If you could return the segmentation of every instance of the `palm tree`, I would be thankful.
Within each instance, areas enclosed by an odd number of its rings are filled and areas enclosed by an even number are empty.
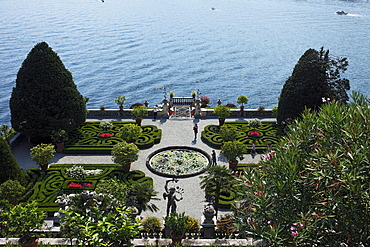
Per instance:
[[[231,174],[231,172],[227,167],[223,166],[213,166],[208,169],[205,176],[201,176],[202,181],[200,183],[202,189],[204,189],[207,194],[214,192],[215,200],[214,204],[214,208],[216,212],[216,218],[217,216],[219,205],[219,199],[221,192],[221,187],[223,191],[230,191],[233,186],[232,180],[233,181],[235,177]]]
[[[158,192],[154,190],[152,185],[148,183],[141,183],[137,182],[137,183],[132,184],[128,193],[126,200],[126,205],[129,206],[133,206],[137,208],[138,212],[139,216],[140,215],[142,211],[150,210],[150,211],[154,212],[158,211],[158,207],[149,201],[153,200],[158,200],[160,199],[155,197],[158,193]]]

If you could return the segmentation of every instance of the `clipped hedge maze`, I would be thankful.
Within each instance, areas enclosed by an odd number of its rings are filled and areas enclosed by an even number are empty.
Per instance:
[[[251,149],[253,142],[255,143],[257,151],[264,152],[267,148],[268,144],[275,145],[278,141],[277,135],[276,133],[278,129],[275,122],[263,121],[261,126],[257,128],[253,128],[249,126],[248,122],[226,122],[225,124],[235,127],[237,129],[238,133],[236,140],[247,145],[248,148]],[[214,148],[220,149],[223,143],[223,141],[220,132],[220,127],[217,125],[207,125],[204,129],[201,134],[202,140],[207,143]],[[249,134],[253,132],[258,132],[261,136],[253,136]]]
[[[78,153],[101,154],[110,154],[113,146],[122,140],[116,136],[120,128],[125,124],[131,124],[135,122],[127,122],[113,122],[113,128],[107,131],[103,131],[99,126],[101,122],[87,122],[82,126],[73,132],[69,133],[69,140],[65,142],[65,147],[63,150],[64,153],[71,153],[75,154]],[[156,144],[160,142],[162,134],[162,130],[153,125],[145,125],[141,127],[143,131],[136,143],[139,149],[149,148]],[[112,134],[108,137],[102,137],[99,135],[103,133],[108,133]]]
[[[57,196],[62,193],[67,194],[82,192],[84,190],[94,190],[101,179],[102,180],[109,178],[117,178],[123,180],[127,185],[137,182],[144,183],[142,182],[153,184],[152,178],[148,177],[141,171],[135,170],[128,173],[125,173],[120,169],[113,165],[79,165],[84,167],[84,169],[101,169],[102,171],[100,174],[92,176],[88,176],[82,181],[70,178],[65,173],[66,169],[73,165],[52,165],[45,173],[35,168],[28,169],[28,173],[34,185],[31,189],[31,194],[28,200],[31,201],[36,201],[40,210],[48,212],[55,212],[60,209],[55,201]],[[71,182],[78,183],[90,183],[91,187],[67,187]]]

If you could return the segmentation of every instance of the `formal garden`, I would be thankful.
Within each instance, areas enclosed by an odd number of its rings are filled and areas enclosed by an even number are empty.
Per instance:
[[[141,125],[141,120],[148,115],[147,107],[140,105],[133,106],[130,117],[135,121],[117,122],[106,121],[86,122],[88,100],[79,93],[70,73],[57,55],[46,43],[42,42],[35,46],[24,61],[19,71],[10,101],[12,129],[2,125],[0,132],[0,169],[0,236],[17,238],[18,244],[38,244],[39,237],[63,237],[64,245],[87,246],[158,245],[178,245],[186,238],[185,244],[201,246],[196,239],[209,240],[215,246],[232,244],[228,239],[245,240],[234,245],[288,246],[370,246],[369,227],[370,211],[369,163],[370,117],[369,98],[356,92],[352,93],[351,102],[346,92],[349,88],[349,80],[340,77],[348,65],[347,59],[331,56],[328,50],[309,49],[302,56],[283,87],[276,110],[277,122],[267,122],[251,118],[244,121],[224,122],[230,115],[230,106],[220,104],[213,109],[219,120],[219,124],[204,126],[200,139],[212,149],[218,149],[230,166],[214,165],[212,157],[200,149],[181,146],[165,147],[151,153],[145,163],[150,172],[173,179],[166,181],[164,197],[168,200],[166,216],[161,219],[154,217],[140,217],[143,211],[157,212],[158,192],[154,190],[153,179],[142,171],[130,169],[132,162],[138,161],[138,153],[161,142],[162,130],[153,125]],[[204,191],[208,205],[204,208],[202,221],[176,211],[176,201],[183,200],[174,195],[182,193],[180,187],[167,187],[169,182],[177,183],[177,177],[200,176],[199,188]],[[32,168],[25,173],[17,162],[9,146],[11,135],[21,134],[36,144],[30,150],[30,156],[40,169]],[[49,164],[56,152],[71,154],[111,154],[114,164]],[[51,218],[61,228],[56,232],[44,232],[46,218]],[[241,163],[247,155],[263,154],[257,163]],[[197,98],[193,118],[200,117],[205,105],[200,105],[201,100]],[[241,117],[249,99],[242,94],[238,99]],[[118,96],[114,101],[121,107],[117,112],[122,113],[125,96]],[[221,209],[228,209],[230,214],[220,215]],[[45,71],[49,72],[50,77],[45,77]]]

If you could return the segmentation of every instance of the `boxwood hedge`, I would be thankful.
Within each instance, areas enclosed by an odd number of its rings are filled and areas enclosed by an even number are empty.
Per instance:
[[[274,145],[278,142],[277,133],[278,128],[275,122],[266,121],[262,121],[262,126],[255,128],[249,126],[248,122],[240,121],[234,122],[226,122],[225,124],[235,127],[238,133],[236,140],[247,145],[248,148],[251,149],[253,142],[255,143],[257,151],[262,152],[266,151],[268,144]],[[211,146],[211,147],[220,149],[223,143],[220,131],[220,127],[217,125],[207,125],[202,132],[201,135],[203,141]],[[249,133],[258,132],[261,136],[254,136]]]
[[[65,146],[63,150],[64,153],[76,154],[77,153],[100,154],[110,154],[113,146],[122,140],[116,136],[120,128],[125,124],[131,124],[135,123],[131,121],[123,122],[112,121],[113,125],[112,129],[105,131],[100,128],[100,122],[87,122],[82,126],[69,134],[69,139],[65,142]],[[156,144],[160,142],[162,134],[162,130],[153,125],[143,125],[142,128],[142,135],[137,139],[136,144],[139,149],[149,148]],[[105,137],[99,136],[103,133],[108,133],[112,135]]]

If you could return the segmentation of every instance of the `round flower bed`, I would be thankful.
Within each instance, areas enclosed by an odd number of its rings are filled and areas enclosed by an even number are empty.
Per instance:
[[[173,146],[175,147],[168,147],[160,149],[156,151],[149,155],[146,162],[148,169],[157,174],[162,176],[169,177],[188,177],[197,175],[204,172],[211,164],[211,159],[209,155],[205,152],[199,149],[191,147]]]
[[[254,137],[258,137],[262,135],[261,134],[260,132],[252,131],[254,132],[250,132],[249,135]]]
[[[99,136],[100,137],[106,138],[112,136],[112,133],[106,132],[102,133],[100,133]]]

